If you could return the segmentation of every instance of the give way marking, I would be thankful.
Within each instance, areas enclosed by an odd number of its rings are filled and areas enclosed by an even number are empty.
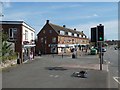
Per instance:
[[[113,78],[116,82],[120,84],[120,77],[113,77]]]

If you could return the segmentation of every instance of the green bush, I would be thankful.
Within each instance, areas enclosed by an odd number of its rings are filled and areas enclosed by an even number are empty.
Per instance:
[[[7,60],[16,60],[17,58],[17,54],[15,53],[12,54],[7,56],[4,56],[0,57],[0,59],[3,63]]]

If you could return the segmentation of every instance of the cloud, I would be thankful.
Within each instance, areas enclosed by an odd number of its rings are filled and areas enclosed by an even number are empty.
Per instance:
[[[92,27],[96,27],[97,25],[102,24],[104,25],[104,31],[105,39],[110,39],[110,40],[114,39],[118,39],[118,21],[116,20],[110,20],[112,21],[100,22],[93,22],[85,24],[80,24],[70,28],[75,28],[80,31],[83,31],[90,39],[91,35],[91,29]]]
[[[93,14],[94,17],[98,17],[98,15],[97,14]]]
[[[62,5],[55,5],[48,8],[55,9],[59,9],[70,8],[74,8],[82,6],[83,5],[78,4],[68,5],[69,4],[66,4]]]
[[[3,7],[6,8],[10,8],[11,7],[11,3],[10,0],[7,0],[7,2],[3,2]]]

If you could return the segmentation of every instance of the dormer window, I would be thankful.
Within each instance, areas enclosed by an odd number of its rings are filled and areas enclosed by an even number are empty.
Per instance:
[[[75,37],[77,37],[77,34],[74,34]]]
[[[60,31],[61,36],[62,35],[65,35],[65,32],[64,31]]]
[[[79,35],[80,38],[83,36]]]
[[[73,34],[70,32],[68,32],[68,35],[71,36]]]

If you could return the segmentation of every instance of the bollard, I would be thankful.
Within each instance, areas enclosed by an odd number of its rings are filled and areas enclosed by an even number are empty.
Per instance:
[[[17,62],[17,64],[20,64],[20,60],[21,61],[18,57]]]
[[[75,54],[72,54],[72,58],[75,58]]]

